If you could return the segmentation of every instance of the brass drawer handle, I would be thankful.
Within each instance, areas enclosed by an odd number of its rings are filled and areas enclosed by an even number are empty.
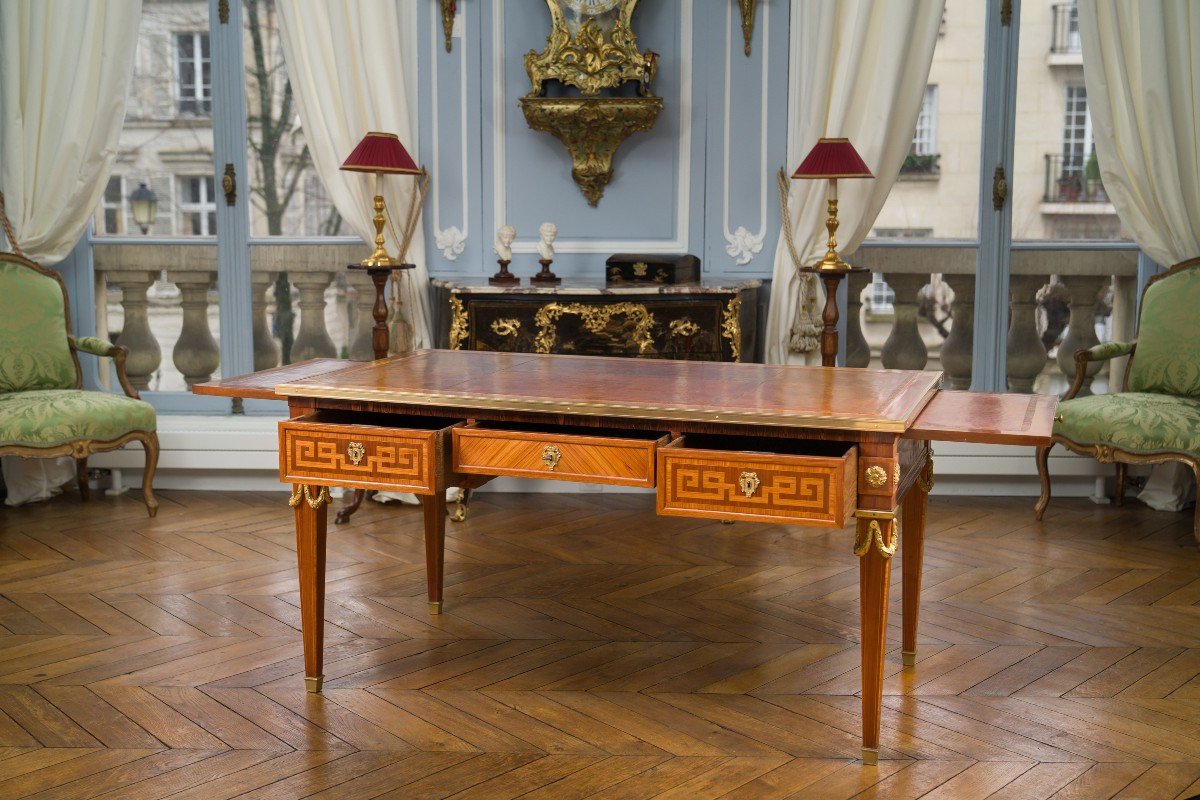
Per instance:
[[[543,448],[541,458],[552,472],[558,464],[562,454],[558,447],[554,445],[548,445]]]
[[[750,471],[743,471],[739,478],[738,484],[741,491],[746,498],[752,497],[761,484],[761,482],[756,472]]]
[[[352,441],[348,443],[347,451],[347,455],[353,465],[358,466],[365,455],[365,446],[360,442]]]

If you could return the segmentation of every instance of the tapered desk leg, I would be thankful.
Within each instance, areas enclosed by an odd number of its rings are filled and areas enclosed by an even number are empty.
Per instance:
[[[869,765],[877,764],[881,720],[884,656],[886,645],[887,611],[891,565],[891,557],[880,544],[895,546],[895,520],[867,519],[860,517],[857,522],[857,541],[866,543],[865,552],[860,553],[861,655],[863,735],[862,752],[863,763]],[[875,535],[874,525],[878,525],[879,534]]]
[[[440,614],[442,609],[444,546],[446,519],[446,503],[444,490],[420,498],[424,509],[424,534],[427,568],[427,580],[429,611],[434,614]]]
[[[306,689],[311,692],[321,692],[323,680],[323,635],[325,587],[328,492],[319,486],[317,493],[311,493],[305,486],[299,494],[292,495],[295,511],[297,552]]]
[[[911,666],[915,664],[922,572],[924,536],[928,492],[932,487],[932,461],[931,459],[903,500],[901,539],[903,565],[902,607],[903,611],[902,658],[904,666]]]

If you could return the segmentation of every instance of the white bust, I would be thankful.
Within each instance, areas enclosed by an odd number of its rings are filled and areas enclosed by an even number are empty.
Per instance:
[[[512,251],[511,247],[516,235],[516,231],[514,227],[510,225],[504,225],[497,230],[497,239],[493,246],[493,250],[498,256],[500,260],[511,262],[512,258]]]
[[[553,242],[557,234],[557,228],[555,224],[551,222],[543,222],[539,229],[540,240],[537,246],[537,251],[541,260],[549,261],[553,260],[554,254]]]

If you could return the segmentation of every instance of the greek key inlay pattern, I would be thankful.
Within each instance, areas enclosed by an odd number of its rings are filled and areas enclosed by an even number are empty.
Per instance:
[[[428,443],[418,440],[374,440],[365,437],[361,442],[363,452],[356,463],[353,456],[359,454],[356,447],[352,452],[344,439],[322,437],[319,433],[295,432],[287,439],[287,473],[294,478],[328,479],[345,478],[366,482],[409,487],[424,487],[428,481]]]
[[[671,472],[671,500],[682,503],[727,504],[785,512],[790,510],[807,515],[827,512],[830,508],[831,474],[808,470],[803,474],[759,472],[756,477],[762,482],[751,496],[746,495],[739,482],[741,471],[734,468],[679,464]]]

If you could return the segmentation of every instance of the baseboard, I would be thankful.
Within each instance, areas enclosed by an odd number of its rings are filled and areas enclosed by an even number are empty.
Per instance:
[[[286,491],[278,481],[277,418],[261,416],[195,416],[159,415],[160,458],[154,486],[164,489]],[[1037,496],[1039,489],[1032,447],[974,445],[958,443],[934,443],[936,494]],[[1112,478],[1113,467],[1057,449],[1051,454],[1050,465],[1056,497],[1080,497],[1095,495],[1097,478]],[[517,492],[645,492],[650,490],[549,481],[499,478],[480,491]],[[89,466],[119,471],[122,486],[139,485],[144,460],[139,446],[132,445],[123,450],[92,456]]]

